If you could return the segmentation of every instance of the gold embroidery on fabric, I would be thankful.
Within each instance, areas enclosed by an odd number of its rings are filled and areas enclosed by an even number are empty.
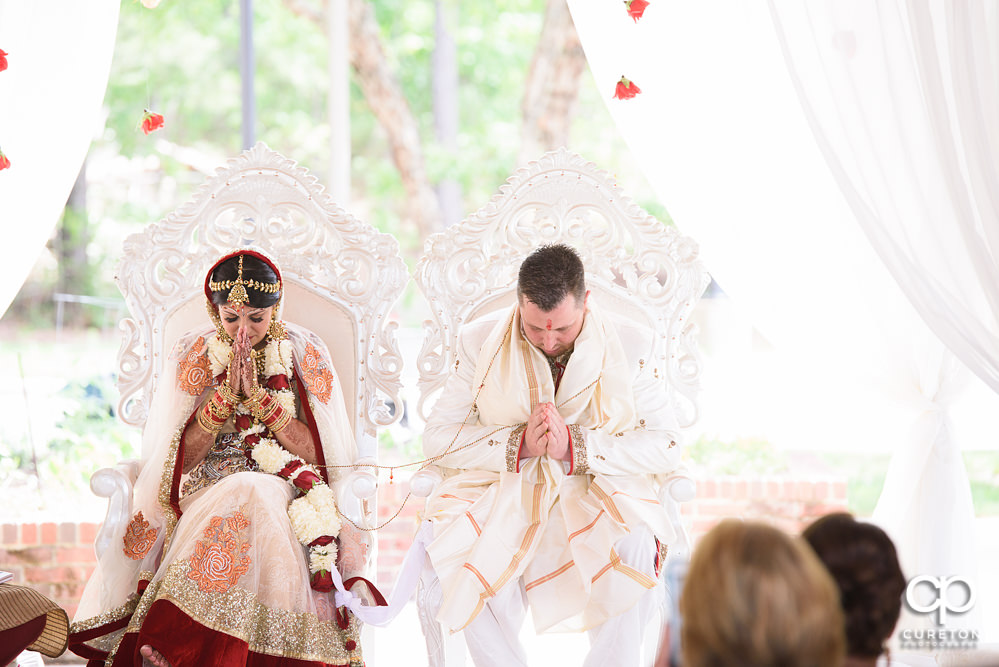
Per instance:
[[[138,594],[132,594],[127,598],[126,602],[122,605],[104,612],[96,616],[77,622],[70,623],[70,633],[75,634],[85,632],[120,620],[126,617],[133,612],[137,604],[139,598]]]
[[[255,461],[246,454],[250,447],[243,444],[239,434],[235,432],[224,432],[219,435],[206,456],[191,472],[181,488],[181,496],[185,497],[210,486],[232,474],[245,471],[258,471],[259,467]]]
[[[178,364],[177,377],[177,386],[181,391],[194,396],[198,396],[207,388],[213,384],[213,380],[204,336],[198,338]]]
[[[507,443],[506,454],[506,470],[509,472],[516,472],[518,468],[518,458],[522,435],[526,429],[526,423],[517,426],[511,430]]]
[[[139,600],[139,594],[131,594],[123,605],[113,608],[98,615],[79,622],[73,622],[70,626],[70,635],[85,632],[111,624],[126,618],[134,612]],[[121,629],[87,640],[83,644],[98,651],[107,652],[112,658],[125,631],[125,627]]]
[[[149,587],[129,627],[129,632],[137,630],[155,599],[168,600],[201,625],[247,642],[249,651],[268,655],[363,667],[363,659],[360,644],[360,632],[356,619],[350,614],[348,628],[340,631],[335,619],[331,596],[317,596],[313,598],[327,620],[323,620],[315,615],[271,608],[259,601],[256,596],[238,585],[223,592],[202,593],[190,576],[190,565],[185,558],[170,565],[164,577]],[[355,650],[347,652],[345,645],[350,640],[355,641]]]
[[[302,360],[302,370],[303,380],[309,391],[317,397],[323,404],[327,404],[331,396],[334,377],[319,352],[311,343],[306,343],[305,354]]]
[[[123,539],[123,550],[125,555],[132,560],[142,560],[154,545],[159,529],[150,529],[150,525],[140,510],[127,526]]]
[[[163,554],[169,548],[178,519],[177,515],[170,503],[170,499],[174,469],[181,439],[183,435],[184,428],[182,425],[177,431],[172,440],[162,472],[158,496],[158,500],[166,518],[165,535]]]
[[[573,463],[572,472],[573,475],[582,475],[589,473],[589,467],[587,457],[586,443],[582,428],[579,424],[569,424],[568,428],[570,435],[570,442],[572,450]]]
[[[530,399],[530,409],[532,413],[540,401],[539,383],[536,375],[531,352],[531,346],[525,337],[520,340],[524,365],[527,376],[526,380],[528,385]]]
[[[206,539],[196,542],[194,553],[189,560],[190,571],[188,575],[195,582],[201,592],[225,592],[235,585],[240,577],[249,570],[251,559],[247,554],[251,546],[240,533],[251,524],[240,511],[226,517],[214,516],[203,532]]]

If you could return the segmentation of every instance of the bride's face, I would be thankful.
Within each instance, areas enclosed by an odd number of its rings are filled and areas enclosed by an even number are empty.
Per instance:
[[[265,339],[270,322],[273,306],[265,308],[239,307],[232,307],[225,303],[218,309],[224,330],[234,341],[240,329],[245,327],[251,346],[255,346]]]

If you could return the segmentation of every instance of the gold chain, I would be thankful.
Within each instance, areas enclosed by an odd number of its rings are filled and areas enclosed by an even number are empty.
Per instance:
[[[315,466],[327,469],[344,469],[369,468],[377,470],[389,470],[390,474],[396,469],[402,469],[419,465],[421,470],[451,454],[457,453],[475,445],[498,432],[510,427],[510,425],[501,426],[493,431],[459,447],[453,448],[460,434],[476,408],[478,398],[484,387],[486,380],[495,360],[503,346],[502,341],[491,358],[465,419],[461,423],[451,442],[443,453],[435,456],[420,460],[392,466],[386,466],[374,464],[364,464],[360,466],[348,465],[335,465]],[[402,511],[413,492],[408,492],[397,511],[383,523],[371,528],[364,528],[359,526],[336,506],[338,515],[346,520],[358,530],[369,532],[376,531],[384,527],[396,519]],[[572,396],[559,403],[555,408],[560,408],[584,393],[600,381],[602,373],[592,382]],[[504,339],[509,335],[514,318],[511,316]]]

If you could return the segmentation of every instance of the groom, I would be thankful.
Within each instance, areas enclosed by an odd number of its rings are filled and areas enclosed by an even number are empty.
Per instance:
[[[523,261],[518,275],[517,303],[508,310],[464,325],[458,345],[456,364],[429,419],[423,439],[425,453],[447,468],[444,481],[428,500],[427,517],[433,524],[433,540],[427,550],[444,591],[438,619],[451,630],[462,630],[476,666],[527,665],[517,634],[529,606],[537,630],[590,631],[591,649],[585,665],[639,665],[642,633],[655,607],[654,592],[663,548],[675,535],[657,496],[654,475],[674,471],[680,460],[676,422],[653,350],[652,331],[635,322],[603,314],[586,289],[583,264],[576,252],[565,244],[540,247]]]

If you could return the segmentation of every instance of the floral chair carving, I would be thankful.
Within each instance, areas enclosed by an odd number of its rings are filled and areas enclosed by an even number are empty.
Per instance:
[[[387,321],[388,311],[403,290],[409,277],[395,241],[338,207],[312,174],[260,142],[217,170],[188,202],[159,222],[127,238],[115,277],[131,315],[122,321],[123,338],[118,357],[119,415],[124,422],[142,429],[165,358],[178,335],[207,322],[201,281],[207,268],[223,251],[250,243],[261,247],[278,261],[284,277],[283,318],[312,330],[324,340],[330,350],[358,446],[359,464],[375,462],[377,453],[376,430],[401,418],[399,391],[402,362],[395,336],[395,325]],[[116,525],[130,521],[132,485],[138,473],[139,461],[126,461],[113,468],[98,470],[90,482],[95,494],[109,498],[108,514],[95,543],[99,555],[108,547]],[[360,467],[344,479],[336,490],[340,507],[360,525],[373,525],[376,479],[369,468]]]
[[[648,214],[619,190],[612,176],[565,148],[547,154],[516,172],[484,207],[457,225],[427,239],[415,278],[429,301],[435,320],[424,323],[425,337],[419,359],[420,415],[425,419],[454,362],[457,337],[464,323],[514,303],[518,270],[522,259],[541,243],[564,242],[578,249],[587,271],[587,285],[605,310],[649,325],[658,336],[647,357],[667,385],[682,428],[695,423],[700,365],[690,313],[710,281],[698,257],[698,244]],[[459,637],[446,637],[433,612],[439,605],[440,585],[428,564],[422,579],[417,601],[431,666],[464,663],[464,646]],[[696,492],[693,480],[682,469],[662,480],[659,496],[678,532],[678,544],[669,545],[671,554],[688,557],[691,543],[680,518],[678,503],[691,500]],[[428,467],[412,476],[413,495],[427,497],[442,477],[435,467]]]

